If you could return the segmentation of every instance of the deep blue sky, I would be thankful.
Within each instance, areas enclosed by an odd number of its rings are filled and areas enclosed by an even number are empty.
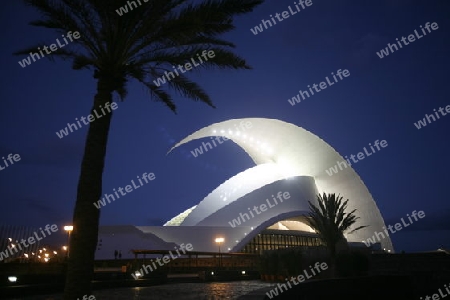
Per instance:
[[[353,166],[364,181],[377,203],[387,224],[394,224],[414,210],[425,210],[426,218],[391,236],[396,250],[419,251],[435,249],[442,245],[450,249],[449,153],[448,148],[450,116],[446,116],[419,130],[412,124],[436,109],[450,104],[448,93],[448,71],[450,67],[450,3],[446,1],[409,1],[405,0],[355,1],[314,1],[312,6],[255,36],[249,30],[271,15],[286,10],[294,1],[268,0],[253,12],[236,19],[236,30],[225,36],[237,45],[236,52],[247,59],[253,70],[231,71],[203,71],[192,75],[212,97],[217,109],[179,97],[175,97],[179,115],[174,114],[163,105],[150,100],[144,88],[135,82],[128,84],[129,95],[115,112],[112,122],[104,175],[104,193],[125,185],[144,172],[155,172],[155,180],[102,209],[101,224],[160,225],[180,212],[196,204],[224,180],[254,165],[249,157],[230,141],[196,158],[189,153],[202,143],[195,140],[166,156],[166,152],[178,141],[201,127],[232,118],[257,117],[275,118],[298,125],[321,137],[343,155],[354,154],[377,139],[388,141],[388,147]],[[59,36],[54,32],[29,26],[28,22],[37,18],[36,12],[16,1],[10,1],[0,13],[2,44],[0,51],[2,81],[0,119],[0,157],[16,152],[22,157],[21,161],[0,172],[0,189],[2,200],[0,223],[7,224],[42,226],[48,223],[63,225],[71,222],[87,126],[60,140],[55,133],[76,119],[89,114],[95,92],[95,81],[89,71],[73,71],[69,62],[42,59],[25,68],[19,67],[18,58],[11,53],[42,41],[49,45]],[[286,101],[310,84],[318,83],[338,69],[349,69],[351,76],[294,106]],[[440,28],[381,60],[375,53],[396,39],[411,34],[427,22],[437,22]]]

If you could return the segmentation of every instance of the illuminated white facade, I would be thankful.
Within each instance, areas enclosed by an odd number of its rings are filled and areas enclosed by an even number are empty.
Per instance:
[[[268,227],[289,230],[312,231],[301,218],[309,213],[308,200],[315,203],[317,193],[334,193],[342,195],[345,199],[349,199],[348,206],[349,211],[356,209],[356,215],[360,217],[355,226],[370,225],[346,237],[349,242],[361,242],[371,237],[376,232],[383,232],[385,225],[381,214],[368,190],[356,172],[349,166],[331,177],[324,171],[345,159],[327,143],[315,135],[295,125],[278,120],[261,118],[247,118],[230,120],[210,125],[190,135],[175,145],[169,152],[193,140],[221,136],[232,140],[248,154],[256,165],[232,177],[217,187],[198,204],[170,220],[163,227],[133,227],[134,236],[132,249],[173,249],[173,244],[192,243],[195,251],[217,251],[217,246],[213,241],[218,235],[226,238],[221,248],[225,251],[237,252],[257,234]],[[390,238],[387,237],[381,241],[381,246],[387,250],[394,251]],[[112,227],[100,227],[100,236],[111,237]],[[280,192],[289,192],[290,198],[273,204]],[[145,239],[162,240],[166,245],[159,243],[157,248],[153,243],[146,242]],[[259,208],[263,203],[267,206],[266,211],[254,210],[255,205]],[[241,218],[240,226],[231,220]],[[208,143],[214,143],[211,138]]]

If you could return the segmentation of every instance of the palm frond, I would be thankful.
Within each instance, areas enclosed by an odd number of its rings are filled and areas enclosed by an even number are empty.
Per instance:
[[[62,34],[78,31],[81,37],[48,56],[49,59],[59,58],[72,60],[72,67],[76,70],[86,69],[95,71],[94,78],[109,78],[115,86],[114,90],[122,99],[126,94],[128,79],[135,79],[143,83],[156,101],[165,103],[175,113],[175,105],[169,92],[174,91],[184,97],[203,102],[214,108],[212,101],[203,89],[188,78],[188,74],[184,74],[168,83],[167,90],[151,83],[166,71],[172,71],[172,66],[184,65],[204,50],[213,51],[215,56],[195,67],[189,72],[197,72],[207,69],[251,69],[250,65],[242,58],[233,52],[234,43],[222,38],[221,35],[234,29],[234,17],[251,11],[264,0],[205,0],[198,2],[187,0],[152,0],[147,2],[142,1],[141,5],[121,15],[116,12],[123,7],[127,6],[129,1],[123,0],[23,0],[26,4],[35,8],[41,13],[42,18],[31,22],[32,26],[50,29]],[[34,47],[16,52],[15,54],[26,54],[38,48]],[[41,42],[38,47],[45,45]]]
[[[349,231],[359,218],[355,215],[356,209],[355,209],[350,212],[346,212],[349,199],[343,201],[343,197],[339,195],[322,193],[324,195],[317,195],[317,206],[309,201],[310,212],[308,222],[309,226],[314,229],[328,247],[334,247],[338,241],[344,237],[344,233],[350,234],[368,226],[360,226],[350,231]]]
[[[215,108],[210,98],[206,92],[197,84],[195,82],[191,81],[186,77],[181,74],[168,82],[169,87],[174,89],[178,91],[181,95],[191,99],[195,101],[200,101],[205,103],[214,108]]]

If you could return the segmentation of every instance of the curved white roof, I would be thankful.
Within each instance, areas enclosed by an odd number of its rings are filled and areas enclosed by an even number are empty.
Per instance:
[[[179,226],[184,220],[197,206],[198,205],[194,205],[194,206],[188,209],[174,217],[170,220],[166,222],[163,226]]]
[[[269,163],[256,166],[240,173],[232,177],[219,186],[201,201],[195,210],[190,213],[180,225],[187,226],[191,226],[196,225],[205,218],[226,206],[240,199],[244,196],[264,186],[285,178],[280,172],[280,168],[277,164]]]
[[[381,214],[368,190],[356,172],[349,166],[330,177],[325,171],[340,161],[345,161],[342,156],[323,140],[310,132],[293,124],[274,119],[256,118],[246,118],[244,119],[234,119],[210,125],[193,133],[175,145],[170,151],[190,141],[207,137],[222,136],[230,139],[238,145],[250,156],[257,166],[241,173],[230,179],[211,193],[186,217],[181,225],[195,225],[224,208],[231,202],[235,202],[242,197],[279,179],[297,176],[309,176],[313,178],[318,192],[334,193],[341,194],[345,199],[349,199],[348,210],[357,209],[356,215],[360,218],[355,226],[368,225],[370,226],[346,237],[350,241],[360,242],[369,238],[376,232],[382,232],[385,225]],[[380,241],[383,248],[393,250],[391,239],[387,237]],[[243,181],[242,190],[236,193],[224,202],[223,195],[238,188]],[[266,177],[270,170],[276,170],[276,177]],[[250,175],[259,174],[255,181]],[[230,219],[235,218],[231,214]]]

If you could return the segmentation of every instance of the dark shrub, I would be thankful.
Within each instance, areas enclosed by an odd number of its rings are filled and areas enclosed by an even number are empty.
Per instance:
[[[369,259],[366,253],[358,251],[352,250],[354,251],[350,251],[340,252],[336,257],[336,267],[337,275],[343,277],[356,276],[367,275],[369,268]]]

